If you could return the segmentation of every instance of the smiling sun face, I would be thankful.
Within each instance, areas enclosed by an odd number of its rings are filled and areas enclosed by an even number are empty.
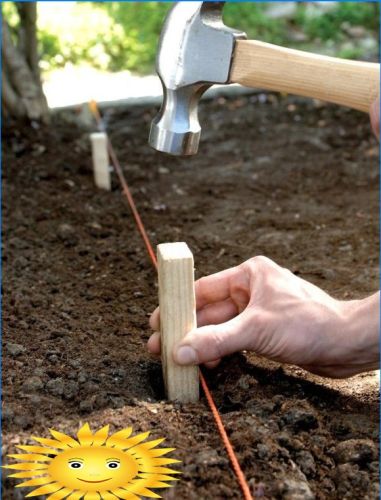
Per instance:
[[[53,459],[48,467],[48,473],[53,480],[75,490],[99,491],[105,489],[111,490],[128,484],[139,472],[139,468],[136,459],[126,453],[112,448],[100,447],[95,448],[90,446],[66,451],[61,453]]]
[[[78,441],[65,434],[52,430],[50,431],[54,439],[32,438],[42,446],[25,445],[17,447],[28,453],[8,455],[26,462],[3,467],[22,471],[8,476],[16,478],[32,478],[16,486],[19,487],[39,487],[26,496],[50,495],[47,500],[57,500],[61,499],[76,500],[83,498],[85,500],[112,500],[119,499],[138,500],[142,495],[154,498],[162,498],[148,488],[166,488],[172,486],[163,481],[174,481],[173,474],[178,474],[178,471],[170,469],[164,466],[180,461],[169,458],[159,458],[175,449],[171,448],[156,448],[164,439],[144,442],[150,433],[148,432],[131,437],[132,428],[124,429],[108,437],[108,425],[93,434],[87,423],[77,433]]]

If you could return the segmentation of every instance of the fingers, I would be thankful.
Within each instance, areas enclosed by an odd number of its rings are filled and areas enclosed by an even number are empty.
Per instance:
[[[200,279],[195,284],[195,288],[197,315],[197,325],[202,327],[211,324],[215,327],[222,323],[230,328],[230,322],[239,312],[245,308],[248,302],[248,278],[241,268],[235,267]],[[150,353],[155,354],[160,354],[160,337],[158,333],[154,333],[149,340],[147,346]],[[216,349],[217,355],[213,356],[208,352],[205,361],[207,367],[215,367],[220,361],[221,356]],[[159,307],[152,314],[149,322],[152,329],[158,331],[160,327]],[[191,354],[189,359],[194,359],[194,364],[202,363],[204,361],[197,361],[198,357]],[[198,328],[197,332],[202,332],[202,328]],[[234,347],[228,352],[234,352]],[[233,292],[234,300],[231,298]]]
[[[156,331],[152,334],[147,343],[147,348],[150,353],[156,355],[160,354],[161,349],[160,342],[160,333]]]
[[[160,336],[159,332],[154,332],[148,341],[147,346],[149,352],[154,355],[160,355],[161,348],[160,341]],[[219,359],[215,359],[205,363],[205,366],[210,369],[214,368],[219,364],[221,360]]]
[[[187,334],[181,343],[175,349],[173,354],[175,362],[181,365],[192,365],[210,362],[232,353],[245,349],[248,346],[250,334],[250,318],[248,312],[244,312],[227,322],[219,325],[210,325],[199,328]]]
[[[197,311],[197,326],[203,326],[207,324],[217,324],[222,323],[231,319],[238,314],[238,309],[235,303],[230,298],[221,302],[214,304],[210,304]],[[155,331],[160,331],[160,317],[159,308],[156,308],[152,314],[149,321],[150,327]]]
[[[198,327],[211,324],[216,325],[223,323],[235,317],[238,313],[237,307],[232,300],[225,300],[225,301],[207,306],[197,312],[197,325]],[[147,346],[150,353],[155,354],[160,354],[160,335],[158,331],[155,331],[148,340]],[[160,319],[159,308],[156,308],[149,321],[152,329],[160,330]]]
[[[240,311],[247,305],[248,299],[248,288],[247,277],[237,266],[200,279],[195,284],[196,306],[197,312],[212,304],[228,301],[225,305],[230,307],[221,306],[221,319],[218,319],[218,309],[210,310],[200,313],[200,324],[223,322],[229,319],[239,312],[233,313],[233,303],[231,300],[232,292],[235,291],[237,296],[234,302],[240,304]],[[156,331],[160,330],[159,309],[157,307],[152,314],[149,321],[151,328]],[[215,314],[215,318],[211,319],[213,314]]]
[[[160,322],[159,309],[158,306],[152,314],[149,320],[150,327],[155,331],[159,331],[160,327]]]
[[[370,115],[371,123],[374,133],[379,140],[380,132],[380,100],[379,98],[377,99],[372,104],[370,110]]]
[[[216,303],[208,305],[201,309],[197,311],[197,326],[199,327],[204,326],[210,324],[219,324],[228,321],[236,316],[239,312],[237,306],[230,298],[221,302]]]
[[[236,316],[238,312],[237,307],[231,300],[227,300],[220,303],[209,305],[197,312],[197,323],[198,327],[210,324],[219,324],[228,321]],[[151,336],[147,344],[147,348],[150,353],[155,355],[160,354],[161,347],[160,344],[160,335],[158,331],[155,331]],[[159,329],[159,309],[157,308],[152,315],[150,319],[150,324],[153,329]],[[220,361],[220,359],[211,361],[207,366],[209,368],[215,367]]]
[[[200,279],[195,284],[196,306],[197,309],[203,308],[205,305],[226,300],[230,297],[230,286],[232,278],[237,275],[237,268],[231,268]]]

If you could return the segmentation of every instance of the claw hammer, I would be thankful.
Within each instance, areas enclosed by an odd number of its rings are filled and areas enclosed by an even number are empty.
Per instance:
[[[225,26],[222,19],[223,2],[180,1],[175,4],[167,15],[160,38],[156,66],[163,88],[163,102],[159,113],[154,119],[151,126],[149,142],[154,149],[174,155],[193,155],[197,153],[201,131],[198,119],[198,103],[203,93],[214,84],[238,83],[242,85],[314,98],[368,112],[371,104],[379,95],[380,77],[380,64],[341,59],[282,47],[254,40],[248,40],[245,33]]]

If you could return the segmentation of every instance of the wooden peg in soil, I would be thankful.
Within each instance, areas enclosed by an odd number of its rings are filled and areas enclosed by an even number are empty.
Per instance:
[[[111,178],[110,174],[108,148],[108,143],[107,134],[103,132],[98,132],[96,133],[92,133],[90,136],[92,147],[92,157],[93,163],[94,177],[95,183],[98,188],[110,191],[111,189]]]
[[[196,327],[196,316],[194,282],[194,265],[193,256],[188,246],[182,242],[161,244],[157,246],[158,267],[161,345],[163,374],[167,397],[171,400],[176,400],[183,403],[199,401],[199,370],[197,366],[181,366],[176,364],[173,359],[173,350],[175,345],[179,343],[185,334]]]

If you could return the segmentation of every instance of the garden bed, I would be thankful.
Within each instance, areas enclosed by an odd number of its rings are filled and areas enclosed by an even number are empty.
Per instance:
[[[151,430],[154,437],[167,437],[166,442],[177,449],[173,456],[182,460],[180,482],[162,493],[167,499],[240,499],[241,495],[204,397],[196,404],[182,406],[164,401],[160,362],[148,355],[145,345],[150,333],[147,317],[157,304],[156,277],[117,182],[111,194],[94,189],[88,135],[58,117],[48,129],[9,126],[4,133],[3,176],[5,249],[4,254],[4,335],[3,408],[5,453],[14,452],[14,445],[28,440],[30,435],[47,435],[49,427],[72,434],[87,420],[94,429],[109,423],[115,430],[132,425],[135,431]],[[140,108],[108,110],[105,114],[112,140],[153,243],[186,241],[194,253],[197,278],[232,266],[261,253],[341,299],[364,297],[378,289],[378,146],[365,115],[344,109],[297,99],[255,94],[235,99],[220,98],[200,106],[203,135],[199,154],[195,158],[179,159],[162,156],[147,147],[149,124],[156,110]],[[207,372],[207,378],[242,467],[257,498],[312,499],[378,499],[378,376],[372,373],[339,382],[312,376],[298,368],[280,366],[248,353],[229,357],[215,370]],[[24,498],[11,480],[5,480],[4,499]]]

